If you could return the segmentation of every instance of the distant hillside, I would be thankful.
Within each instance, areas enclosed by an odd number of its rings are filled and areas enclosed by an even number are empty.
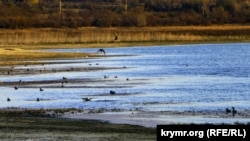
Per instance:
[[[47,27],[82,27],[86,26],[109,27],[132,27],[155,26],[180,25],[200,25],[223,24],[250,24],[250,0],[0,0],[0,28],[20,29],[24,28]]]

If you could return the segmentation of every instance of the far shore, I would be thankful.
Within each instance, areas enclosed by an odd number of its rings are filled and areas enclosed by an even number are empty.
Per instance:
[[[250,42],[250,25],[213,25],[209,26],[179,26],[145,27],[112,27],[104,28],[94,27],[72,28],[45,28],[23,29],[0,29],[0,48],[6,46],[18,46],[23,48],[32,49],[50,48],[52,47],[59,48],[63,47],[63,48],[72,46],[77,47],[115,47],[124,46],[145,45],[168,44],[202,43],[213,42]]]

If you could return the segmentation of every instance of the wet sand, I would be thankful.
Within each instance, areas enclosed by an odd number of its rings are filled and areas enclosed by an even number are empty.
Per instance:
[[[153,128],[147,128],[139,126],[120,124],[111,124],[107,122],[94,120],[82,120],[78,119],[58,118],[51,115],[56,112],[58,116],[58,114],[69,110],[65,110],[60,109],[56,110],[43,110],[21,109],[0,109],[0,140],[15,140],[50,141],[54,140],[67,141],[77,141],[81,140],[96,141],[106,141],[129,140],[134,141],[138,140],[151,141],[156,140],[155,129]],[[50,114],[51,116],[47,115]]]
[[[92,111],[89,111],[89,113],[83,112],[67,112],[60,116],[64,118],[75,119],[93,119],[97,120],[106,121],[110,123],[121,124],[125,124],[138,125],[146,127],[156,128],[156,126],[161,124],[165,125],[174,124],[250,124],[250,111],[248,110],[241,111],[237,111],[238,113],[234,116],[233,117],[232,113],[227,113],[224,111],[205,112],[205,111],[200,112],[190,111],[181,112],[177,111],[139,111],[141,110],[135,111],[120,111],[117,109],[115,109],[119,112],[112,111],[108,111],[104,112],[102,110],[96,111],[96,113]]]
[[[183,112],[171,111],[162,111],[158,112],[150,111],[119,111],[119,109],[108,110],[104,109],[73,109],[75,108],[67,109],[33,109],[11,108],[0,109],[0,139],[5,140],[61,140],[65,141],[80,140],[88,140],[92,141],[107,140],[111,141],[122,140],[142,140],[147,141],[152,140],[156,140],[156,125],[161,124],[204,124],[246,124],[250,125],[249,119],[250,115],[250,110],[240,111],[234,116],[231,114],[224,111],[208,112],[203,111],[201,112],[187,111]],[[238,122],[239,118],[241,121],[245,120],[245,123]]]

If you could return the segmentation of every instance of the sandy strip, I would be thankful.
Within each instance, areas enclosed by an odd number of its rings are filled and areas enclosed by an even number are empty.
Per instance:
[[[219,113],[208,113],[206,114],[202,113],[182,112],[166,112],[134,111],[126,111],[124,112],[115,112],[93,113],[65,113],[61,116],[64,118],[78,119],[97,120],[106,121],[111,123],[120,124],[127,124],[138,125],[146,127],[151,127],[155,128],[157,125],[162,124],[189,124],[193,123],[198,124],[238,124],[238,123],[245,124],[250,124],[249,111],[242,111],[242,114],[234,116],[234,118],[231,114],[227,114],[223,112]]]

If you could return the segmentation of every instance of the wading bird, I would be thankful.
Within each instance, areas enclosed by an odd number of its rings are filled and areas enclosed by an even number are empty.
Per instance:
[[[234,117],[237,112],[233,106],[232,108],[232,114]]]
[[[226,114],[231,113],[232,113],[232,117],[233,115],[234,117],[237,112],[237,109],[236,111],[234,107],[230,108],[233,110],[231,110],[228,108],[226,108]]]
[[[231,113],[231,110],[228,108],[226,108],[226,114]]]

